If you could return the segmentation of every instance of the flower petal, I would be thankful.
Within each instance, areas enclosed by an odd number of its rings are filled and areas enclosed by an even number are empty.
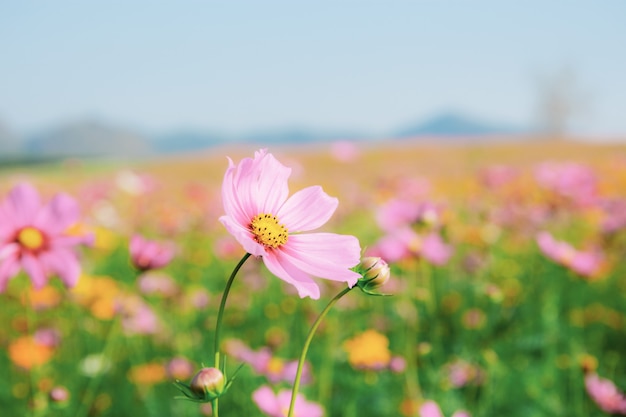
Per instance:
[[[52,198],[52,200],[39,211],[34,221],[35,226],[49,233],[59,233],[63,232],[78,221],[79,215],[79,207],[76,201],[68,195],[63,193],[59,193]]]
[[[288,178],[291,173],[291,169],[284,166],[264,150],[255,153],[255,159],[245,158],[236,166],[229,158],[229,166],[224,177],[222,189],[222,197],[226,214],[235,218],[237,222],[246,227],[253,217],[262,213],[276,213],[288,197]]]
[[[0,261],[2,261],[7,258],[17,257],[16,256],[20,249],[20,246],[16,243],[10,243],[0,247]]]
[[[361,275],[349,269],[359,264],[361,249],[358,239],[353,236],[328,233],[311,233],[313,234],[291,235],[287,244],[280,248],[283,256],[289,263],[309,274],[319,277],[337,281],[347,282],[350,287],[354,286]]]
[[[275,275],[279,278],[292,285],[297,289],[298,293],[301,298],[308,296],[314,299],[318,299],[320,295],[320,289],[310,276],[292,264],[285,258],[281,252],[277,251],[268,251],[266,255],[263,256],[263,260],[267,268]]]
[[[62,280],[66,287],[71,288],[76,285],[80,276],[81,268],[80,264],[75,254],[71,251],[67,249],[58,249],[56,250],[47,252],[40,254],[41,262],[44,264]]]
[[[14,187],[9,193],[6,200],[6,208],[10,217],[13,221],[15,227],[20,228],[26,226],[34,220],[41,205],[39,194],[37,190],[31,185],[27,183],[23,183]]]
[[[258,243],[253,239],[250,231],[239,223],[229,216],[221,216],[219,219],[225,227],[229,233],[233,235],[238,242],[243,246],[245,251],[255,256],[262,256],[266,254],[264,246]]]
[[[320,227],[328,221],[335,211],[338,205],[338,199],[330,196],[323,191],[322,187],[318,186],[311,186],[294,193],[283,205],[278,211],[277,216],[290,232],[308,231],[316,229]]]
[[[224,176],[222,187],[222,196],[223,204],[226,215],[230,216],[238,222],[239,224],[244,225],[248,222],[257,214],[255,208],[256,207],[243,207],[243,206],[240,200],[240,191],[237,184],[235,182],[235,176],[241,173],[237,166],[234,165],[233,161],[229,158],[229,166]]]
[[[437,403],[431,400],[428,400],[422,404],[419,410],[419,415],[422,417],[443,417],[441,410]]]
[[[20,264],[17,256],[14,253],[13,255],[4,257],[0,262],[0,293],[6,289],[7,284],[9,280],[18,274],[20,268]]]
[[[281,411],[275,395],[271,388],[265,385],[259,388],[253,392],[252,397],[254,401],[263,413],[267,414],[269,416],[273,416],[278,415],[283,412]]]
[[[4,241],[9,240],[14,236],[12,236],[16,231],[16,227],[8,207],[7,206],[6,202],[2,201],[0,204],[0,241]]]
[[[255,155],[255,162],[258,161],[255,174],[259,174],[256,180],[256,193],[255,198],[259,203],[259,208],[262,213],[276,213],[289,195],[288,180],[291,174],[292,169],[283,165],[271,154],[266,152],[266,150],[259,150]]]
[[[399,238],[396,234],[392,233],[381,237],[373,246],[368,248],[367,252],[368,256],[377,256],[382,258],[389,262],[395,262],[409,256],[410,254],[409,248],[406,241]]]
[[[23,254],[21,261],[24,269],[29,276],[32,282],[35,289],[39,289],[43,287],[46,283],[46,274],[43,266],[40,260],[32,255],[28,253]]]
[[[93,245],[95,238],[93,233],[87,233],[83,235],[59,235],[51,237],[49,245],[53,248],[62,247],[70,247],[78,245]]]

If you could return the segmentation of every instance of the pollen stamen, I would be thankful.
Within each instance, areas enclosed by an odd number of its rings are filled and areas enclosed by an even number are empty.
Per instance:
[[[41,248],[44,244],[44,237],[42,233],[37,229],[33,227],[25,227],[18,233],[17,240],[19,244],[28,249],[35,251]]]
[[[249,227],[251,231],[254,235],[254,239],[259,243],[267,247],[276,248],[286,243],[288,239],[288,232],[285,226],[279,222],[276,216],[265,213],[261,213],[253,218]]]

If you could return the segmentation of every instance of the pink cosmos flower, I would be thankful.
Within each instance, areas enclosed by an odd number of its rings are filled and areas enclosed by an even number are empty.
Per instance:
[[[585,376],[585,387],[589,395],[598,406],[604,411],[608,413],[626,415],[626,398],[623,393],[620,392],[613,382],[607,379],[601,378],[596,373],[590,373]]]
[[[376,214],[376,220],[381,229],[388,232],[417,223],[432,226],[436,226],[440,223],[442,214],[442,208],[434,203],[427,201],[416,203],[416,202],[399,199],[392,199],[380,207]]]
[[[372,246],[367,251],[367,255],[380,257],[391,263],[407,258],[411,256],[410,244],[417,235],[409,228],[403,228],[383,236]]]
[[[491,190],[496,190],[510,183],[520,175],[517,169],[511,166],[503,165],[493,165],[483,168],[479,173],[479,179],[485,187]]]
[[[291,399],[291,390],[282,390],[275,394],[269,386],[263,386],[252,393],[254,401],[262,412],[271,417],[286,417],[288,413]],[[322,417],[324,412],[323,408],[319,404],[307,401],[303,395],[297,394],[294,407],[294,417]]]
[[[143,274],[141,276],[138,280],[139,289],[142,294],[151,295],[160,295],[164,297],[172,297],[178,293],[179,289],[178,285],[174,279],[168,275],[158,272],[151,271]]]
[[[118,312],[122,317],[121,321],[124,332],[129,335],[143,334],[141,335],[156,334],[159,330],[159,321],[157,316],[150,306],[137,296],[127,296],[118,298],[116,307]]]
[[[537,244],[544,255],[550,259],[570,269],[574,272],[585,277],[594,277],[600,272],[604,259],[601,253],[596,251],[583,251],[577,250],[567,242],[557,240],[549,233],[544,231],[539,233],[536,237]]]
[[[329,196],[318,186],[309,187],[295,193],[289,199],[288,180],[292,170],[284,166],[263,149],[255,153],[254,159],[245,158],[236,166],[231,159],[223,180],[222,195],[225,213],[220,220],[247,252],[262,259],[268,269],[276,276],[295,287],[301,297],[320,298],[320,289],[311,276],[346,282],[350,286],[355,285],[360,275],[349,269],[360,263],[360,244],[354,236],[325,233],[298,234],[319,228],[328,221],[337,208],[338,200]]]
[[[57,329],[53,328],[43,328],[36,331],[33,336],[35,341],[40,344],[46,346],[53,348],[59,346],[61,342],[61,334]]]
[[[445,243],[439,234],[435,232],[431,232],[425,236],[421,236],[408,227],[404,227],[389,233],[381,238],[368,252],[368,256],[379,256],[385,259],[389,262],[395,262],[413,256],[417,256],[422,258],[431,264],[440,266],[447,263],[453,253],[453,248]]]
[[[173,357],[166,365],[166,372],[169,378],[183,380],[190,378],[193,374],[195,369],[193,364],[187,359],[183,357]]]
[[[440,235],[436,233],[430,233],[421,240],[420,248],[419,252],[421,256],[432,264],[441,266],[447,263],[453,253],[453,248],[445,243]]]
[[[484,372],[481,368],[474,364],[472,364],[461,359],[456,359],[445,366],[448,381],[454,388],[460,388],[470,384],[477,385],[481,385],[484,381]]]
[[[622,230],[626,229],[626,199],[622,198],[613,198],[600,201],[599,205],[603,213],[603,218],[601,226],[603,232],[609,234],[616,233]]]
[[[576,163],[571,163],[545,162],[538,165],[535,169],[535,178],[541,187],[550,191],[557,196],[567,200],[579,206],[587,206],[595,202],[598,197],[598,188],[596,175],[590,167]]]
[[[397,373],[401,373],[405,371],[407,366],[407,364],[406,359],[400,356],[393,356],[390,361],[389,364],[389,368],[392,372]]]
[[[68,233],[68,228],[76,223],[79,217],[79,208],[75,200],[66,194],[60,193],[53,197],[47,204],[43,205],[36,189],[29,184],[24,183],[14,187],[0,204],[0,292],[4,291],[9,280],[16,276],[21,268],[29,275],[35,289],[41,289],[52,275],[56,273],[67,287],[72,287],[77,283],[81,269],[74,247],[80,244],[90,243],[94,236],[76,236]]]
[[[345,140],[341,140],[331,144],[330,152],[332,157],[338,161],[347,163],[354,162],[358,158],[360,153],[357,145],[353,142]]]
[[[225,351],[235,359],[249,364],[257,374],[265,376],[270,383],[275,384],[282,381],[290,383],[294,382],[297,369],[298,361],[294,360],[288,361],[273,355],[271,350],[267,347],[263,347],[257,351],[251,349],[243,342],[237,339],[231,339],[225,342]],[[301,379],[301,383],[306,384],[312,380],[310,363],[305,362],[303,368]]]
[[[435,401],[431,400],[427,400],[420,406],[419,413],[419,417],[443,417],[443,414],[439,406]],[[454,413],[451,417],[470,417],[469,413],[465,411],[459,410]]]
[[[129,247],[132,262],[137,269],[144,271],[161,268],[165,266],[173,259],[174,253],[174,249],[172,245],[151,240],[146,239],[138,234],[132,236]]]

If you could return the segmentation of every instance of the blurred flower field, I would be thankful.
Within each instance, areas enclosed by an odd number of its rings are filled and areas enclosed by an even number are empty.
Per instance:
[[[337,209],[320,231],[356,236],[365,255],[380,257],[390,265],[391,279],[376,290],[392,296],[373,297],[355,289],[341,298],[320,324],[306,358],[295,417],[439,416],[599,416],[626,413],[626,265],[626,147],[561,142],[434,146],[408,143],[385,146],[341,144],[268,149],[291,170],[289,193],[315,184],[340,201]],[[0,169],[0,280],[2,285],[0,317],[0,402],[3,416],[211,416],[211,405],[180,400],[174,381],[189,382],[203,366],[213,366],[216,317],[226,280],[246,251],[218,220],[224,215],[221,187],[229,156],[234,162],[253,155],[256,148],[215,148],[208,154],[126,162],[69,160],[47,165]],[[220,345],[229,375],[244,363],[229,389],[218,401],[221,416],[286,416],[298,358],[312,322],[346,283],[315,279],[321,290],[320,299],[300,298],[297,290],[272,274],[259,258],[247,260],[233,284],[225,311]],[[18,206],[38,193],[46,215],[33,215],[35,227],[23,227],[33,205]],[[44,245],[60,249],[44,258]],[[10,259],[21,259],[19,271]]]

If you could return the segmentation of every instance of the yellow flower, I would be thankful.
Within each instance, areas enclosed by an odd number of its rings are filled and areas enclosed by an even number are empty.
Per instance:
[[[10,343],[8,349],[9,357],[14,364],[26,369],[31,369],[32,367],[42,365],[46,363],[52,358],[54,351],[52,347],[38,343],[32,336],[22,336]]]
[[[82,305],[90,309],[91,313],[100,320],[109,320],[113,318],[115,314],[115,302],[121,291],[116,281],[109,277],[104,276],[100,277],[94,277],[83,275],[79,280],[77,286],[71,290],[76,297],[78,302]]]
[[[387,367],[391,358],[391,354],[388,348],[389,342],[386,336],[374,330],[367,330],[344,343],[344,348],[348,354],[348,361],[354,368],[361,369],[368,369],[377,370]]]
[[[62,297],[58,290],[51,286],[47,285],[40,289],[36,289],[31,287],[28,291],[27,300],[29,301],[24,300],[24,302],[29,302],[34,309],[42,309],[51,308],[57,306],[60,302]]]
[[[135,384],[144,386],[147,385],[151,385],[162,382],[167,378],[165,367],[159,363],[152,362],[132,367],[129,372],[128,375],[129,380]]]

